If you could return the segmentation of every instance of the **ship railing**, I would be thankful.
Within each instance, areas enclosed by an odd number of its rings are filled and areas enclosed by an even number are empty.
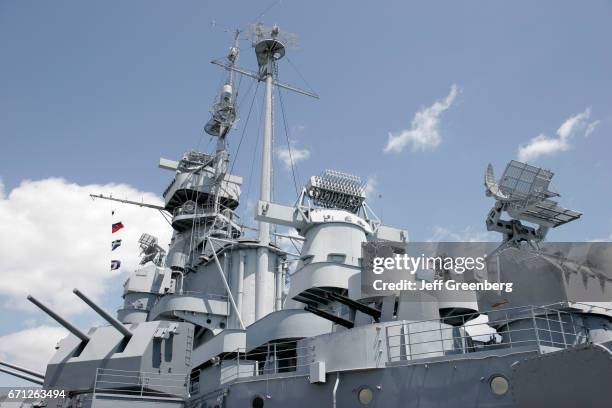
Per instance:
[[[178,374],[123,370],[103,368],[97,368],[94,386],[94,399],[97,394],[114,394],[135,397],[177,398],[184,399],[187,395],[187,384],[188,382],[186,374]]]
[[[238,214],[230,208],[219,203],[217,203],[217,208],[215,208],[214,200],[208,200],[208,202],[201,204],[196,204],[193,202],[177,207],[173,210],[173,216],[188,215],[213,216],[220,214],[231,220],[239,219],[240,218]]]
[[[187,291],[185,290],[181,291],[177,289],[175,292],[169,292],[164,294],[163,296],[168,296],[179,297],[183,296],[188,297],[196,297],[208,300],[228,301],[228,296],[226,295],[215,293],[200,291]],[[157,304],[162,297],[161,296],[156,298],[153,304]]]
[[[419,321],[403,321],[385,327],[388,362],[393,362],[470,353],[489,350],[510,349],[511,353],[530,346],[542,352],[552,351],[590,342],[589,331],[574,314],[552,306],[528,306],[496,310],[488,312],[489,320],[485,322],[470,321],[476,316],[472,313],[444,318]]]
[[[226,301],[228,300],[228,296],[226,295],[214,293],[198,291],[182,291],[181,293],[177,292],[172,295],[177,296],[190,296],[197,297],[205,299],[212,300]]]
[[[243,348],[239,348],[230,353],[226,354],[221,361],[221,371],[220,378],[222,384],[236,379],[242,378],[266,376],[288,376],[301,375],[308,372],[313,356],[311,346],[298,346],[298,340],[294,341],[272,342],[266,344],[251,351],[247,351]]]

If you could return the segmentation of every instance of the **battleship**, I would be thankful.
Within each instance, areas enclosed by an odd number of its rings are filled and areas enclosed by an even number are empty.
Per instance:
[[[568,277],[567,257],[562,261],[542,249],[548,230],[579,219],[582,214],[562,207],[549,187],[553,172],[512,160],[498,181],[490,165],[484,175],[485,194],[495,201],[486,218],[486,228],[502,236],[488,256],[496,259],[499,282],[514,282],[518,289],[506,294],[472,292],[469,298],[456,299],[444,292],[416,294],[399,291],[378,295],[364,291],[363,278],[371,253],[405,248],[410,242],[407,230],[383,224],[368,204],[364,184],[359,177],[330,169],[309,178],[292,205],[272,201],[273,94],[276,89],[314,97],[318,95],[278,80],[279,61],[285,56],[291,37],[278,28],[255,24],[250,37],[259,70],[253,72],[238,66],[240,31],[224,59],[213,61],[226,75],[204,131],[218,141],[213,152],[188,151],[177,160],[161,158],[158,166],[173,175],[159,206],[98,195],[93,197],[158,209],[169,216],[173,233],[168,247],[146,232],[140,237],[141,262],[123,284],[123,306],[113,316],[76,287],[73,293],[109,324],[81,330],[32,296],[27,299],[70,332],[59,344],[44,373],[1,361],[0,371],[29,381],[47,392],[21,402],[23,407],[177,407],[200,408],[243,407],[531,407],[535,406],[602,407],[612,405],[612,296],[606,274],[585,274],[579,261],[573,262],[574,273]],[[240,203],[243,178],[232,173],[227,142],[238,118],[237,75],[265,85],[263,133],[258,200],[255,210],[256,236],[250,237],[236,212]],[[570,295],[579,287],[593,292],[598,302],[580,302]],[[296,235],[279,234],[274,225],[296,230]],[[292,251],[278,243],[283,240],[293,245]]]

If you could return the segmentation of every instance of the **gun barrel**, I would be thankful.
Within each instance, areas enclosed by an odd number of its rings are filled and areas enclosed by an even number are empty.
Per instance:
[[[9,370],[0,367],[0,372],[3,372],[14,376],[43,386],[44,382],[42,379],[34,378],[31,377],[23,373],[16,372]]]
[[[34,376],[37,377],[44,379],[44,375],[38,372],[22,367],[2,361],[0,361],[0,365],[4,365],[5,366]]]
[[[90,338],[70,323],[56,313],[40,302],[32,296],[28,295],[27,299],[38,307],[77,337],[84,342],[88,342]]]
[[[80,291],[75,288],[72,292],[80,298],[110,324],[121,333],[124,337],[129,338],[133,335],[131,331],[124,326],[121,322],[116,319],[95,303]]]

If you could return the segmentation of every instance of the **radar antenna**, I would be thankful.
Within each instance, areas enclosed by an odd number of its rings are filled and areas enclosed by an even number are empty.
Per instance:
[[[137,242],[140,244],[142,259],[141,257],[140,265],[143,265],[150,261],[158,266],[162,266],[165,254],[165,250],[158,245],[158,239],[150,234],[143,233]]]
[[[530,243],[537,249],[537,244],[544,239],[549,229],[557,227],[580,218],[581,213],[561,207],[558,203],[550,198],[561,196],[557,193],[549,190],[549,186],[554,173],[548,170],[513,160],[508,164],[500,180],[496,181],[491,163],[487,167],[484,178],[484,183],[486,190],[486,195],[495,198],[496,202],[486,218],[487,230],[504,233],[504,244],[515,245],[523,241]],[[509,220],[501,219],[503,211],[507,213],[513,219]],[[521,220],[537,225],[537,229],[523,224]]]
[[[371,227],[373,230],[377,230],[381,225],[381,221],[367,204],[366,199],[366,191],[365,184],[360,177],[334,170],[327,169],[317,176],[311,176],[301,192],[296,202],[296,206],[302,213],[306,215],[310,209],[318,207],[321,208],[345,210],[363,218]]]
[[[326,170],[319,175],[311,177],[305,188],[306,194],[313,204],[325,208],[334,208],[347,210],[355,214],[359,212],[366,198],[364,184],[359,177],[332,170]]]

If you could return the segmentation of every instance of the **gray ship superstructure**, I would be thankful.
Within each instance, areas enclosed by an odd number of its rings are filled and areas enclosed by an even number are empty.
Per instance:
[[[407,231],[382,224],[367,203],[364,185],[358,177],[332,170],[310,177],[293,206],[272,201],[273,89],[278,88],[315,96],[277,80],[277,63],[286,54],[285,40],[278,28],[255,25],[253,43],[259,69],[254,73],[238,67],[238,33],[225,61],[213,61],[229,72],[204,130],[218,139],[215,153],[187,152],[177,161],[161,159],[159,166],[175,175],[163,194],[164,206],[145,205],[170,214],[173,235],[167,252],[151,234],[141,236],[142,262],[124,284],[123,306],[114,318],[75,288],[75,293],[109,324],[82,332],[34,298],[29,299],[71,332],[61,341],[44,374],[6,363],[8,372],[49,388],[66,389],[66,398],[35,401],[33,406],[62,407],[296,407],[425,407],[608,406],[612,403],[612,310],[609,302],[588,305],[573,302],[572,293],[585,286],[611,301],[610,285],[602,285],[602,276],[577,274],[563,281],[568,261],[543,252],[541,246],[548,230],[580,218],[580,213],[562,208],[549,188],[552,172],[512,160],[498,182],[490,166],[485,173],[486,193],[496,201],[485,222],[489,230],[504,234],[502,244],[494,251],[499,279],[511,280],[525,288],[501,299],[498,293],[469,296],[458,300],[443,291],[437,294],[399,292],[389,295],[372,296],[362,292],[363,254],[367,245],[390,244],[385,248],[403,248],[409,240]],[[263,140],[260,180],[260,199],[256,205],[257,237],[248,237],[238,215],[242,178],[231,173],[226,142],[237,118],[235,79],[237,73],[265,83]],[[298,234],[281,237],[295,243],[295,252],[277,246],[271,224],[295,230]],[[537,267],[526,272],[523,261],[531,256],[538,259]],[[483,313],[489,321],[473,323]]]

